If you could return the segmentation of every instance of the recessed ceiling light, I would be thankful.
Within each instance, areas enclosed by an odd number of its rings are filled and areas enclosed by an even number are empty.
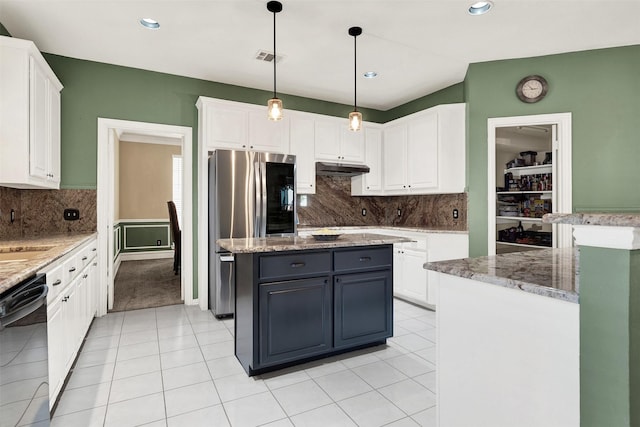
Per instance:
[[[365,72],[364,75],[365,78],[373,78],[377,77],[378,73],[374,71],[367,71],[369,72]]]
[[[493,5],[492,2],[488,1],[480,1],[482,2],[477,2],[472,4],[469,8],[468,10],[469,14],[474,15],[481,15],[486,13],[491,9]]]
[[[143,18],[141,19],[140,20],[140,24],[146,28],[151,29],[158,29],[160,26],[159,22],[151,18]]]

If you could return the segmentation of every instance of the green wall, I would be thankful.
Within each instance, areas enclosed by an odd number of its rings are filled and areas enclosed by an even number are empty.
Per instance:
[[[464,93],[467,104],[468,218],[470,245],[469,255],[473,257],[487,255],[487,118],[567,112],[572,112],[573,186],[573,208],[575,212],[592,211],[640,212],[640,192],[636,191],[640,158],[640,139],[638,129],[640,114],[640,45],[562,54],[541,57],[470,64],[464,83]],[[537,104],[524,104],[516,98],[515,87],[520,79],[528,74],[541,74],[549,82],[549,94]]]
[[[386,111],[384,122],[389,121],[438,105],[456,103],[461,103],[465,102],[464,89],[464,84],[461,82],[448,87],[433,93],[416,99],[407,103]]]
[[[0,25],[0,35],[2,36],[6,36],[11,37],[11,35],[8,31],[1,22]]]

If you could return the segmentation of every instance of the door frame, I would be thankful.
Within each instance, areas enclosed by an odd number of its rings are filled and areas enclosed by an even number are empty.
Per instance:
[[[180,139],[183,159],[182,184],[183,194],[182,219],[181,290],[185,305],[196,305],[198,300],[193,298],[193,227],[192,220],[193,204],[192,173],[192,128],[181,126],[103,118],[99,117],[97,125],[97,219],[98,241],[98,279],[99,283],[98,316],[106,315],[108,309],[113,308],[114,292],[114,240],[113,229],[114,221],[115,145],[117,137],[124,132],[152,137]]]
[[[488,255],[496,255],[496,164],[495,160],[496,140],[496,129],[504,127],[527,126],[556,125],[556,131],[552,138],[553,162],[552,167],[554,191],[557,196],[554,201],[553,213],[572,213],[572,113],[552,113],[547,114],[491,118],[487,119],[488,173]],[[552,224],[554,237],[557,247],[561,248],[573,246],[572,227],[566,224]]]

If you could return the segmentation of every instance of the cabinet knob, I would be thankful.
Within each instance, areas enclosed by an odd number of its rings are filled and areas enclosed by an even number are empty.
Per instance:
[[[82,257],[82,261],[86,261],[87,260],[87,256],[83,256],[85,257]]]
[[[69,296],[65,296],[67,297],[62,298],[62,302],[67,302],[69,298]]]
[[[408,185],[409,188],[411,188],[411,185]]]
[[[94,261],[93,266],[97,266],[98,265],[96,261],[95,263]]]
[[[242,145],[242,148],[246,148],[246,145]]]

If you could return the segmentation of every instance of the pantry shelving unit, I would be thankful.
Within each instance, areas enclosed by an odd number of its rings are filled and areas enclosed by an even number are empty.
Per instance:
[[[542,223],[542,214],[552,212],[553,189],[552,184],[552,165],[547,163],[542,165],[524,166],[509,168],[504,170],[505,177],[512,177],[508,183],[505,179],[504,191],[496,191],[496,253],[503,253],[526,250],[544,249],[552,246],[552,234],[550,226]],[[540,189],[531,189],[532,185]],[[523,231],[517,230],[520,225]]]

